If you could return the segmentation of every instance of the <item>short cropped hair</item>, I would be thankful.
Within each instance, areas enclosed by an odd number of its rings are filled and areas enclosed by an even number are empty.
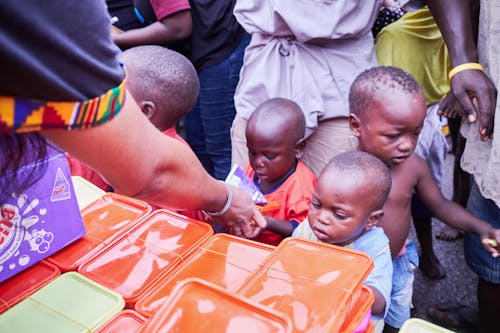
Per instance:
[[[322,171],[322,174],[335,171],[342,173],[343,176],[348,177],[354,181],[359,181],[363,183],[367,195],[373,197],[373,209],[382,209],[391,189],[392,183],[391,175],[388,167],[380,159],[369,153],[357,150],[353,150],[338,154],[332,158]]]
[[[422,91],[420,86],[416,80],[408,73],[399,68],[391,66],[378,66],[366,70],[357,76],[350,88],[349,95],[349,104],[350,112],[356,116],[361,117],[372,107],[373,103],[377,96],[388,92],[395,91],[403,92],[409,94],[416,92]]]
[[[191,110],[195,104],[199,93],[199,80],[195,69],[191,62],[182,54],[158,45],[144,45],[135,47],[125,50],[118,58],[125,64],[125,68],[133,71],[135,92],[134,97],[138,100],[150,100],[156,103],[159,108],[175,118],[179,118]]]

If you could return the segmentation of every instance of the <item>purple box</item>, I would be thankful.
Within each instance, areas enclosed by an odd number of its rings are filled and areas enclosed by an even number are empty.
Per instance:
[[[225,182],[229,184],[239,188],[246,192],[251,198],[254,202],[254,203],[259,205],[263,205],[267,204],[267,200],[265,198],[263,194],[253,182],[246,174],[242,168],[237,165],[233,165],[233,166],[226,178]]]
[[[21,193],[12,193],[7,199],[0,203],[0,282],[24,270],[85,235],[85,229],[77,202],[66,158],[64,154],[49,148],[48,155],[46,159],[46,171],[36,183]],[[27,174],[33,169],[35,161],[20,168],[17,172],[20,176]],[[9,181],[9,177],[0,178],[0,186],[4,186]]]

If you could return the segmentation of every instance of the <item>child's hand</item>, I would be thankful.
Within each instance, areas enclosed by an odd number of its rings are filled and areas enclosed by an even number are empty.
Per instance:
[[[438,111],[437,110],[438,115],[448,118],[452,118],[461,117],[467,115],[463,107],[453,93],[450,92],[441,99]]]
[[[486,237],[481,236],[481,240],[485,248],[492,256],[496,258],[496,257],[500,256],[500,229],[491,228]]]
[[[240,232],[235,232],[236,230],[235,229],[231,227],[227,228],[227,232],[238,237],[242,237],[250,239],[256,238],[265,229],[267,225],[267,221],[266,220],[266,225],[262,226],[259,226],[259,224],[253,220],[249,223],[250,232],[246,237]]]

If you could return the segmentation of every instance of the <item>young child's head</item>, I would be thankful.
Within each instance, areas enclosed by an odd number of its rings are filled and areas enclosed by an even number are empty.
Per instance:
[[[424,95],[419,85],[409,74],[398,68],[381,66],[369,69],[361,73],[354,81],[349,91],[350,119],[350,127],[359,140],[359,149],[370,153],[378,157],[390,167],[403,163],[413,152],[417,143],[418,136],[422,128],[426,112],[426,104]]]
[[[199,92],[199,82],[197,74],[191,62],[181,54],[161,46],[153,45],[144,45],[128,49],[119,55],[119,60],[125,65],[127,72],[127,88],[141,108],[143,112],[158,129],[163,131],[175,125],[175,123],[194,107]]]
[[[325,167],[320,174],[312,199],[308,215],[308,220],[312,230],[319,240],[327,243],[344,246],[350,243],[375,225],[383,215],[382,208],[391,189],[391,178],[389,169],[382,161],[368,153],[354,150],[336,155]]]
[[[264,181],[270,183],[281,179],[294,166],[296,159],[300,157],[302,149],[304,145],[305,125],[305,121],[303,113],[300,107],[294,102],[290,100],[281,98],[274,98],[266,101],[256,108],[248,120],[246,131],[246,136],[249,153],[249,161],[260,181]]]

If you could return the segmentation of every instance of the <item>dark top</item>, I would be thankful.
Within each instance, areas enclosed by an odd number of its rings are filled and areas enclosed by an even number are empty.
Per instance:
[[[0,6],[0,94],[26,98],[48,100],[83,100],[98,96],[110,89],[119,85],[125,75],[116,58],[118,48],[111,42],[109,18],[104,1],[80,0],[76,1],[60,0],[41,1],[37,0],[1,0]]]
[[[207,67],[215,65],[228,57],[236,48],[239,44],[243,36],[244,31],[237,21],[233,14],[235,0],[190,0],[193,23],[193,31],[191,41],[191,49],[190,58],[195,67],[198,71]]]

